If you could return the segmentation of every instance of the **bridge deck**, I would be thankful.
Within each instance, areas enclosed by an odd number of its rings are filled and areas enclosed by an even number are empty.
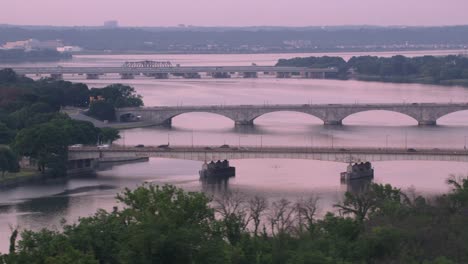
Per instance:
[[[132,74],[143,73],[194,73],[204,72],[209,73],[240,72],[240,73],[257,72],[282,72],[289,73],[296,72],[321,73],[325,72],[330,73],[335,73],[339,71],[335,68],[319,68],[297,67],[258,66],[184,66],[180,67],[141,68],[119,67],[16,67],[12,69],[19,74],[98,74],[115,73],[119,74],[126,73]]]
[[[86,147],[69,149],[69,160],[88,158],[111,157],[156,157],[180,159],[195,160],[244,159],[276,158],[293,159],[304,159],[323,160],[340,162],[363,161],[408,160],[431,160],[468,162],[468,151],[464,149],[434,149],[374,148],[336,147],[269,147],[250,146],[232,147],[198,146],[171,146],[167,148],[162,147],[150,146],[138,148],[134,147],[113,146],[109,148]]]

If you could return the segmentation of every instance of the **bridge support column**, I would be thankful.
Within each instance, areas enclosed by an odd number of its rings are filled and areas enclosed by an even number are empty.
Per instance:
[[[325,120],[324,123],[324,125],[342,125],[342,120]]]
[[[134,79],[134,74],[130,73],[122,73],[120,74],[121,78],[122,79]]]
[[[86,79],[90,80],[94,80],[99,79],[99,74],[89,73],[87,74],[86,75]]]
[[[437,124],[436,120],[419,120],[418,123],[419,126],[433,126],[437,125]]]
[[[277,72],[276,75],[277,78],[291,78],[291,76],[292,74],[288,72]]]
[[[63,79],[63,74],[50,74],[50,76],[52,79],[61,80]]]
[[[167,73],[156,73],[155,75],[154,73],[154,78],[157,79],[167,79],[169,78],[169,74]]]
[[[214,72],[210,75],[214,78],[231,78],[231,75],[227,72]]]
[[[164,121],[161,123],[161,126],[168,127],[172,127],[172,119],[168,119]]]
[[[244,72],[243,74],[243,78],[256,78],[258,77],[258,73],[256,72]]]
[[[253,120],[236,120],[235,123],[236,126],[253,126],[254,124]]]
[[[183,78],[190,79],[200,79],[201,77],[202,76],[198,73],[185,73],[181,76],[183,76]]]

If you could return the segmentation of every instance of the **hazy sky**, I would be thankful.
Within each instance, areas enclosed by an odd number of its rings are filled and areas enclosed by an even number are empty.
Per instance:
[[[106,20],[118,20],[122,26],[173,26],[179,24],[206,26],[238,26],[261,25],[280,25],[289,26],[366,24],[373,25],[441,25],[468,24],[468,0],[163,0],[0,0],[0,23],[32,25],[100,25]]]

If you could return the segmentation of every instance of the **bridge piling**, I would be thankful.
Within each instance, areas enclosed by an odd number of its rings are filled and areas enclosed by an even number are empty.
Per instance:
[[[236,126],[252,126],[254,125],[254,121],[252,120],[236,120],[235,123]]]

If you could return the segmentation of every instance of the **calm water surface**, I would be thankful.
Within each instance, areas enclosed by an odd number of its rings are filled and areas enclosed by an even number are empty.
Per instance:
[[[161,159],[152,159],[146,162],[104,168],[93,177],[74,178],[68,181],[43,184],[34,184],[7,190],[0,190],[0,251],[7,250],[10,227],[17,226],[23,229],[60,228],[61,219],[74,223],[79,217],[91,215],[99,208],[110,209],[116,205],[114,195],[125,187],[132,188],[144,182],[150,182],[159,184],[170,183],[192,191],[203,191],[214,195],[227,189],[235,189],[247,195],[261,194],[272,200],[284,197],[294,199],[312,194],[319,195],[322,211],[330,210],[332,204],[338,201],[349,186],[339,184],[339,173],[345,170],[347,164],[318,161],[286,160],[235,160],[230,163],[236,167],[237,175],[227,183],[211,184],[200,182],[198,176],[201,162]],[[383,111],[371,111],[353,115],[345,119],[343,127],[323,126],[319,119],[302,113],[286,112],[269,113],[256,119],[254,127],[235,127],[232,121],[224,117],[206,113],[183,114],[174,118],[172,129],[156,127],[124,130],[118,143],[128,145],[142,144],[149,145],[169,144],[251,145],[342,146],[407,147],[416,148],[420,147],[439,148],[447,147],[463,149],[468,132],[468,110],[450,114],[438,120],[439,125],[435,127],[418,127],[415,120],[401,114]],[[427,102],[468,102],[468,89],[460,87],[446,87],[430,85],[377,83],[368,82],[300,79],[278,79],[270,78],[248,79],[235,78],[222,80],[205,79],[197,80],[156,80],[148,78],[131,80],[108,79],[104,80],[86,80],[80,76],[71,76],[70,81],[85,82],[91,87],[102,87],[108,84],[119,82],[132,85],[142,95],[146,106],[169,105],[245,104],[366,103]],[[414,188],[420,193],[435,194],[448,191],[444,181],[451,175],[468,175],[468,163],[398,161],[394,162],[374,162],[375,181],[394,185],[403,189]],[[59,63],[64,66],[95,66],[99,65],[116,66],[128,60],[167,60],[184,65],[248,65],[254,62],[260,65],[273,65],[278,58],[305,56],[311,54],[262,54],[258,55],[133,55],[79,56],[69,62]],[[356,53],[338,54],[348,59]],[[408,57],[427,53],[405,53]],[[386,52],[383,56],[390,56],[395,54]],[[433,54],[445,55],[445,51]]]

